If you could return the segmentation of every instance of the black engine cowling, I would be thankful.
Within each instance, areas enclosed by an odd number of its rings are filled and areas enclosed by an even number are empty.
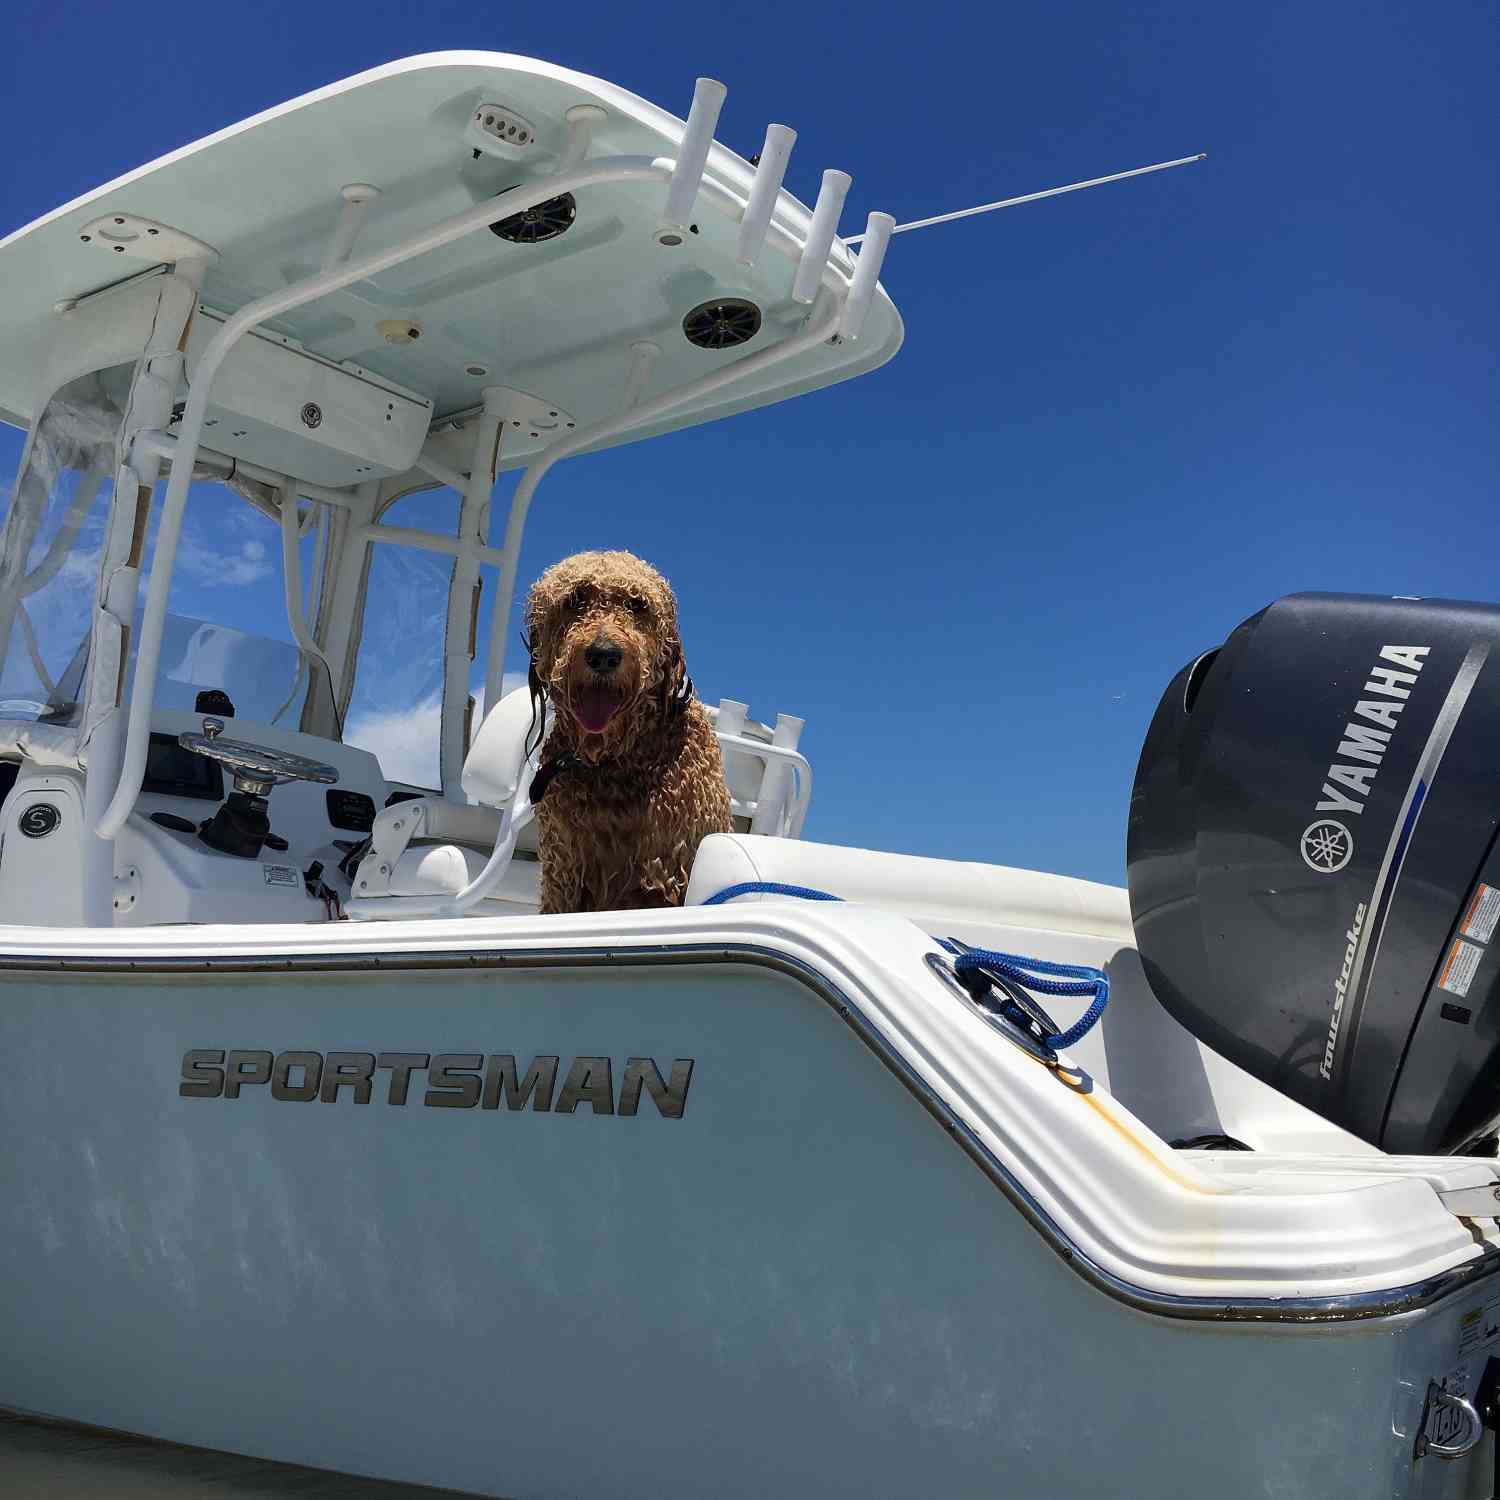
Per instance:
[[[1128,884],[1140,956],[1158,998],[1195,1035],[1258,1077],[1374,1144],[1392,1152],[1449,1153],[1489,1133],[1500,1118],[1500,943],[1500,609],[1491,605],[1327,594],[1285,597],[1241,625],[1223,645],[1177,674],[1157,709],[1138,766],[1129,823]]]

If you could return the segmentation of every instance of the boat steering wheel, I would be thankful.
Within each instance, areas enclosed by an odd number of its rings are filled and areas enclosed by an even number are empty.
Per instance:
[[[277,784],[298,780],[327,785],[337,784],[339,772],[333,767],[293,753],[238,740],[220,738],[225,725],[221,719],[204,718],[202,733],[184,732],[179,735],[179,743],[183,748],[220,763],[231,771],[235,791],[264,798]]]

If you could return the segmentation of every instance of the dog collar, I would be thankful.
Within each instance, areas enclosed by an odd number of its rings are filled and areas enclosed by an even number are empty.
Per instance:
[[[571,752],[565,752],[544,762],[532,780],[529,789],[529,800],[534,807],[542,801],[556,776],[562,772],[582,768],[586,763],[579,757]]]

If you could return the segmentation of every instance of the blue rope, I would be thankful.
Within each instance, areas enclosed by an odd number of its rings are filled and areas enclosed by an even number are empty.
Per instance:
[[[819,901],[840,902],[842,898],[826,892],[806,887],[770,882],[751,881],[731,885],[720,890],[700,903],[705,906],[723,904],[747,894],[773,894]]]
[[[1046,1037],[1044,1042],[1055,1051],[1072,1046],[1091,1030],[1103,1013],[1109,999],[1109,980],[1104,971],[1096,968],[1035,959],[992,950],[972,949],[959,954],[952,965],[959,976],[976,971],[990,970],[1026,989],[1053,996],[1093,995],[1092,1002],[1082,1017],[1065,1031]]]
[[[1102,1015],[1110,996],[1108,976],[1098,968],[1041,960],[992,950],[962,949],[952,939],[938,939],[939,944],[956,956],[952,966],[958,976],[989,969],[1025,989],[1042,994],[1061,997],[1092,995],[1094,999],[1082,1017],[1065,1031],[1044,1037],[1046,1045],[1056,1051],[1071,1047],[1092,1029]],[[839,902],[843,898],[814,888],[764,881],[747,881],[725,887],[700,903],[705,906],[723,904],[748,894],[771,894],[818,901]]]

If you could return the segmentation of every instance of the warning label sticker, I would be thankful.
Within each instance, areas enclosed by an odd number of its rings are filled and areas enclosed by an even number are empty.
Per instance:
[[[1459,1328],[1459,1351],[1461,1355],[1478,1345],[1481,1339],[1484,1322],[1484,1308],[1473,1308],[1461,1317]]]
[[[1459,1324],[1459,1353],[1461,1357],[1500,1341],[1500,1301],[1492,1301],[1480,1308],[1474,1308],[1464,1315]]]
[[[1481,882],[1467,910],[1460,930],[1463,935],[1479,943],[1489,943],[1500,920],[1500,889]]]
[[[1481,948],[1460,938],[1455,940],[1443,965],[1439,978],[1439,987],[1461,997],[1466,997],[1484,952]]]

